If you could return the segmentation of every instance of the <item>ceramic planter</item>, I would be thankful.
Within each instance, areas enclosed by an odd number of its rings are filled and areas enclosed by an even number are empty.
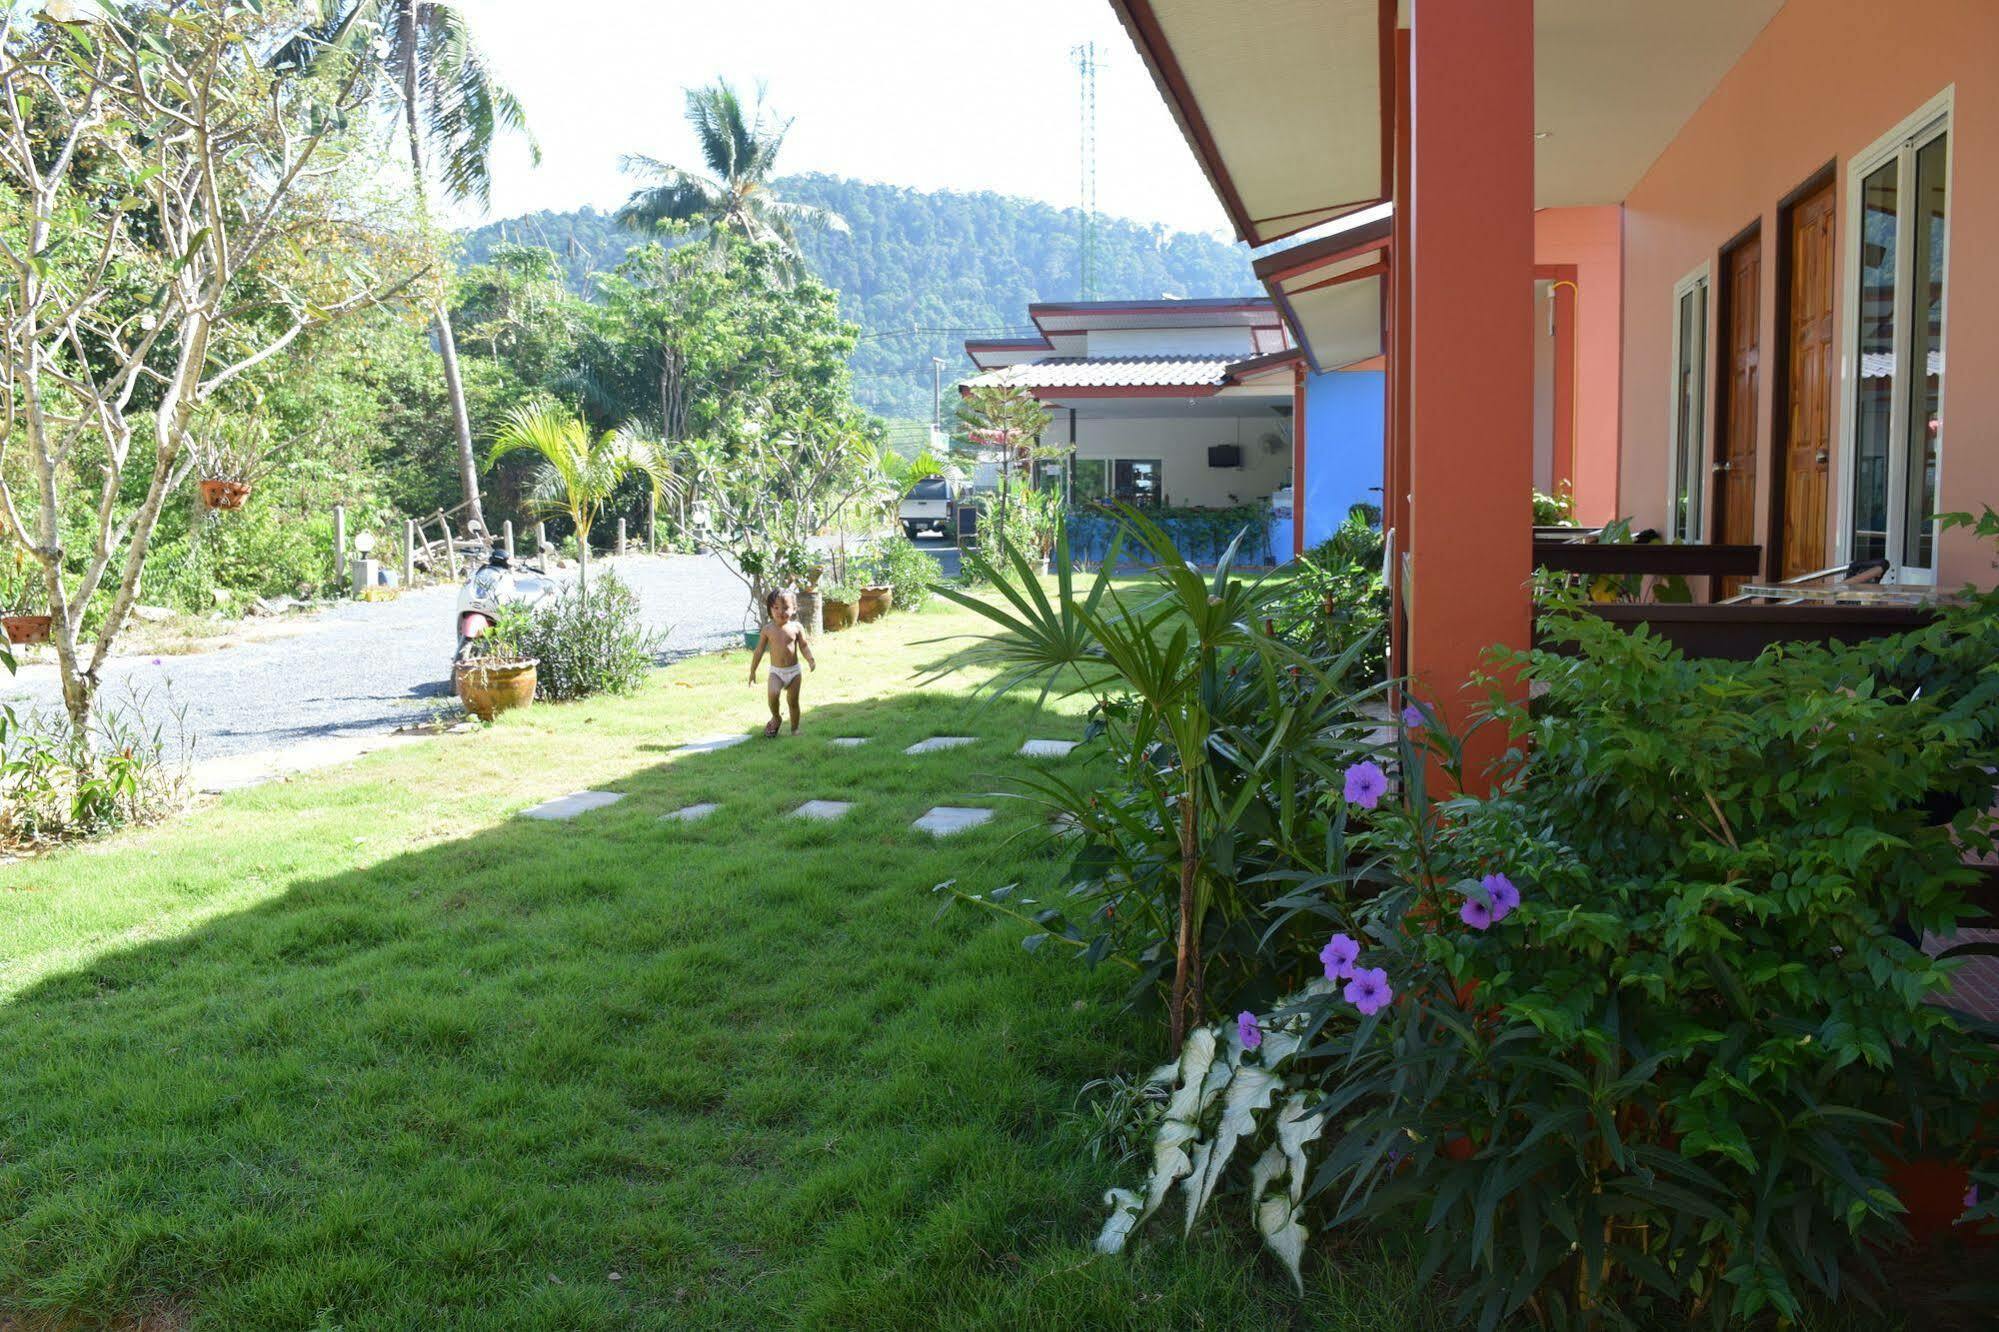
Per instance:
[[[0,624],[4,624],[7,639],[12,644],[18,645],[43,643],[49,641],[53,618],[48,615],[10,615],[0,619]]]
[[[822,601],[823,628],[829,633],[848,629],[855,621],[855,608],[852,602],[827,598]]]
[[[822,600],[817,588],[801,590],[795,594],[795,599],[798,618],[808,635],[817,633],[821,630]]]
[[[858,619],[864,623],[872,622],[880,617],[888,608],[888,600],[893,590],[880,584],[863,588],[860,593],[857,609]]]
[[[527,706],[534,700],[537,662],[531,659],[524,661],[487,662],[477,661],[462,663],[457,667],[456,684],[459,698],[468,712],[484,721],[491,721],[500,713]]]
[[[200,499],[204,507],[212,511],[240,509],[251,492],[250,483],[217,479],[205,479],[199,482]]]

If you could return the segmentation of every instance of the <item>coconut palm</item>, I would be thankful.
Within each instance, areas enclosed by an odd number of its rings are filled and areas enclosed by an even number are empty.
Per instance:
[[[447,0],[324,0],[325,24],[303,38],[318,52],[335,51],[380,62],[384,94],[398,102],[419,206],[428,221],[433,183],[450,202],[487,204],[490,194],[490,157],[495,140],[503,132],[528,133],[523,110],[514,95],[499,82],[473,37],[465,11]],[[452,413],[468,522],[484,527],[475,454],[444,281],[436,284],[432,314]],[[530,152],[538,162],[540,152],[529,135]]]
[[[643,182],[616,215],[622,226],[647,232],[673,222],[704,225],[716,238],[732,234],[756,243],[774,243],[788,257],[794,270],[800,265],[796,229],[816,226],[845,233],[847,223],[831,210],[778,198],[771,190],[770,181],[791,121],[767,117],[760,99],[749,111],[726,80],[686,92],[686,118],[695,131],[699,150],[710,174],[701,174],[642,155],[626,155],[621,168]]]
[[[590,531],[603,506],[629,476],[644,475],[655,500],[678,485],[657,442],[624,428],[595,434],[576,413],[544,399],[519,405],[507,414],[497,432],[486,464],[489,471],[500,459],[515,453],[535,454],[541,461],[530,479],[526,503],[531,511],[568,517],[574,526],[579,548],[579,585],[587,589]]]

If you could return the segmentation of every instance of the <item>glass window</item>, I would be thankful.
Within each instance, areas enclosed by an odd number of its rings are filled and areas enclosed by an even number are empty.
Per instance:
[[[1156,507],[1161,503],[1162,489],[1161,463],[1157,460],[1120,459],[1115,461],[1113,468],[1113,493],[1116,500],[1136,507]]]
[[[1860,260],[1857,323],[1859,369],[1855,407],[1852,559],[1879,559],[1887,555],[1888,467],[1896,371],[1895,346],[1898,162],[1891,160],[1861,181]]]
[[[1705,377],[1707,313],[1707,281],[1699,277],[1681,291],[1676,304],[1675,350],[1673,491],[1670,538],[1677,541],[1700,541],[1703,533],[1707,461],[1705,441]]]
[[[1078,504],[1100,502],[1109,496],[1109,461],[1104,459],[1088,459],[1077,457],[1072,459],[1072,502]]]
[[[1853,559],[1891,559],[1902,568],[1925,575],[1935,570],[1934,534],[1942,427],[1944,273],[1947,239],[1946,192],[1948,133],[1940,120],[1906,139],[1860,181],[1858,307],[1854,313],[1858,364],[1853,412],[1853,455],[1850,550]]]

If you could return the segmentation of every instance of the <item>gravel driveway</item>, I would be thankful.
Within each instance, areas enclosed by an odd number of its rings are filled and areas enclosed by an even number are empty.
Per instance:
[[[167,723],[178,708],[198,758],[272,751],[317,739],[379,735],[454,702],[449,676],[457,586],[426,587],[385,603],[345,602],[299,621],[297,634],[185,656],[117,658],[106,665],[103,697],[109,704],[135,697],[149,721]],[[747,594],[718,557],[669,556],[596,561],[592,572],[614,566],[639,595],[649,622],[667,632],[660,663],[739,643]],[[60,690],[53,665],[32,665],[9,682],[0,677],[0,698],[19,707],[60,706]]]

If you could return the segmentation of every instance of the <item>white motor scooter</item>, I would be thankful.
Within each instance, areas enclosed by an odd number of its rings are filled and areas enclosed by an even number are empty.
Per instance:
[[[475,640],[492,628],[502,607],[510,605],[530,610],[555,594],[557,585],[540,567],[514,561],[501,546],[495,544],[486,564],[473,571],[460,588],[456,613],[457,641],[454,662],[463,661]]]

